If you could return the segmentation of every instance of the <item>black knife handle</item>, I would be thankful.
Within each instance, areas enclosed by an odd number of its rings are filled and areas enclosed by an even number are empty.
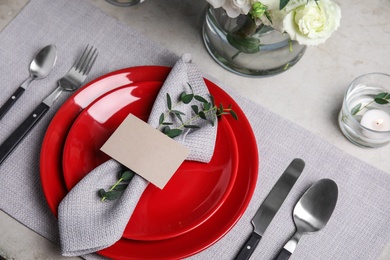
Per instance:
[[[33,111],[22,123],[0,146],[0,166],[4,160],[8,157],[15,148],[29,132],[42,117],[50,108],[47,104],[42,103],[36,107]]]
[[[18,87],[17,89],[11,96],[4,104],[0,109],[0,119],[4,118],[3,117],[6,113],[12,106],[20,96],[24,93],[25,89],[22,87]]]
[[[274,259],[277,260],[288,260],[291,255],[291,253],[285,249],[283,248],[280,252],[278,256]]]
[[[248,260],[254,251],[256,247],[261,239],[261,236],[254,232],[253,231],[251,235],[245,243],[241,248],[240,252],[238,254],[235,259],[238,260]]]

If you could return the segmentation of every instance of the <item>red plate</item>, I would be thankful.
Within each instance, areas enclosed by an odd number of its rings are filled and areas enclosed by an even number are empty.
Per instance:
[[[188,232],[208,219],[221,205],[225,200],[230,192],[236,176],[238,164],[238,158],[237,147],[234,134],[225,118],[221,118],[219,122],[215,151],[212,159],[208,164],[196,162],[186,161],[181,165],[167,185],[162,190],[153,185],[149,185],[143,194],[125,230],[123,237],[138,240],[157,240],[170,238]],[[140,83],[116,89],[101,97],[82,112],[75,121],[68,135],[64,148],[63,162],[64,178],[68,190],[72,189],[85,175],[109,158],[105,153],[101,152],[100,148],[125,118],[130,113],[145,121],[148,119],[152,106],[163,83],[153,82],[140,82]]]
[[[245,211],[253,194],[256,184],[258,172],[258,155],[256,141],[249,123],[244,113],[230,96],[211,82],[206,80],[207,86],[218,102],[225,104],[231,104],[240,119],[236,121],[230,117],[226,117],[235,135],[238,148],[239,158],[237,176],[232,189],[226,200],[212,216],[200,226],[182,235],[170,239],[154,241],[138,241],[126,239],[122,239],[109,248],[99,251],[98,253],[109,258],[134,259],[178,259],[190,256],[208,247],[217,241],[232,228]],[[41,153],[41,179],[44,193],[50,207],[55,215],[57,215],[57,208],[60,202],[67,192],[62,176],[61,162],[63,146],[68,132],[75,119],[85,106],[80,105],[75,102],[79,94],[89,93],[88,99],[92,101],[103,94],[102,88],[106,87],[107,91],[135,81],[163,81],[171,69],[166,67],[151,66],[131,68],[111,73],[96,80],[85,86],[67,100],[54,117],[45,136]],[[97,90],[94,92],[95,85]]]

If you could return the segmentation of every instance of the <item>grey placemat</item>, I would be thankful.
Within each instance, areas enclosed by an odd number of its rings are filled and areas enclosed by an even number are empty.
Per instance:
[[[253,128],[258,141],[260,165],[258,184],[248,209],[232,230],[214,245],[192,257],[194,259],[232,259],[251,232],[250,220],[266,195],[290,161],[297,156],[306,161],[306,168],[287,199],[264,235],[252,259],[272,259],[294,230],[291,214],[292,209],[299,196],[314,182],[322,178],[330,178],[336,181],[339,186],[339,199],[335,212],[325,229],[315,234],[304,236],[291,259],[376,259],[390,240],[390,176],[355,158],[346,154],[327,142],[293,123],[242,97],[222,82],[218,82],[239,104],[246,114]],[[56,80],[65,74],[77,56],[88,43],[94,44],[100,51],[99,58],[87,81],[114,70],[137,65],[163,65],[172,66],[178,57],[100,11],[81,0],[32,0],[0,34],[0,83],[1,89],[0,104],[4,103],[7,98],[28,75],[28,67],[32,57],[39,48],[51,43],[56,44],[59,52],[57,64],[54,70],[46,79],[34,82],[14,107],[0,122],[0,143],[4,140],[39,102],[55,87]],[[57,224],[45,202],[39,179],[39,152],[46,128],[54,114],[67,96],[63,96],[0,168],[0,208],[25,225],[53,241],[58,242]]]

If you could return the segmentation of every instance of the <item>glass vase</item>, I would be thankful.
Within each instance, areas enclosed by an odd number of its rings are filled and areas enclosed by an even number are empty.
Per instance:
[[[236,18],[230,18],[222,8],[215,9],[210,6],[206,13],[205,20],[203,25],[202,34],[205,45],[209,53],[216,62],[226,69],[239,75],[253,77],[263,77],[278,74],[287,70],[297,63],[301,58],[306,50],[306,46],[290,39],[289,35],[278,32],[271,27],[263,24],[257,25],[252,19],[245,15],[241,15]]]

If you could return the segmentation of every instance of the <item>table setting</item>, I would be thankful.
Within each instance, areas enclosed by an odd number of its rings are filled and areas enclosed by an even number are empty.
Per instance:
[[[0,176],[0,208],[4,215],[0,227],[6,238],[0,245],[0,256],[6,259],[33,258],[76,259],[80,257],[84,259],[388,259],[390,212],[390,169],[386,161],[389,150],[387,107],[390,96],[385,64],[374,63],[370,69],[356,61],[351,68],[347,55],[335,59],[338,68],[328,68],[330,51],[344,38],[343,19],[363,9],[359,4],[356,9],[340,3],[342,17],[340,28],[322,46],[306,48],[277,75],[252,70],[235,71],[215,58],[207,45],[204,19],[210,19],[210,7],[206,1],[195,8],[196,3],[156,3],[152,0],[116,4],[110,1],[99,2],[83,0],[67,1],[29,0],[0,32],[1,91]],[[159,42],[162,25],[152,28],[142,25],[148,15],[154,16],[156,6],[166,15],[173,11],[172,25],[184,18],[182,28],[189,28],[188,32],[167,29],[165,37]],[[11,233],[32,241],[35,234],[45,241],[25,252],[21,242],[11,240]],[[324,138],[319,123],[331,116],[309,118],[315,114],[324,114],[332,110],[332,120]],[[389,2],[378,0],[372,7],[390,10]],[[297,86],[311,84],[303,98]],[[327,96],[326,82],[337,84],[337,88],[329,88],[333,96]],[[349,74],[343,78],[336,73],[345,65]],[[175,8],[188,11],[187,19],[177,14]],[[28,230],[20,234],[7,222]],[[158,178],[166,169],[171,175],[162,181]],[[312,95],[316,79],[322,88]],[[155,145],[162,141],[171,150]],[[155,143],[151,143],[152,134],[157,134]],[[180,45],[183,38],[188,39],[184,47]],[[303,123],[293,122],[305,116]],[[318,63],[318,71],[310,71]],[[142,14],[146,10],[155,10],[148,14]],[[336,92],[340,100],[333,101]],[[338,81],[330,80],[332,73]],[[364,86],[372,86],[369,93]]]

